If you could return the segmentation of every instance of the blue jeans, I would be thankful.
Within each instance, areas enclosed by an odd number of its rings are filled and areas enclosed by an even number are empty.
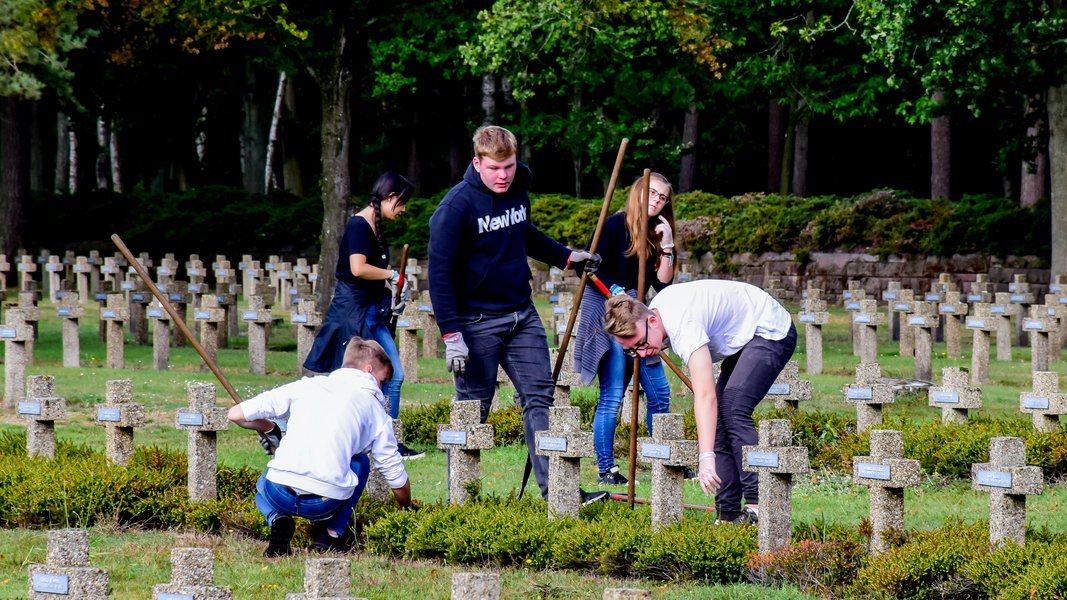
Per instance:
[[[756,336],[738,352],[724,359],[716,386],[718,405],[717,431],[714,448],[716,459],[716,471],[722,481],[715,498],[717,514],[723,520],[735,520],[741,515],[742,496],[746,504],[758,504],[758,473],[742,471],[742,446],[758,444],[758,436],[752,416],[757,405],[764,397],[792,355],[796,345],[797,335],[795,326],[791,326],[785,339],[774,342]]]
[[[396,344],[383,317],[383,313],[375,310],[367,310],[365,322],[366,329],[372,334],[372,338],[382,346],[392,363],[393,369],[392,378],[385,383],[382,390],[383,394],[388,400],[388,412],[391,418],[397,419],[399,414],[400,390],[405,378],[405,373],[402,366]],[[386,303],[386,316],[388,313],[388,297]]]
[[[297,495],[290,488],[276,484],[266,479],[266,470],[258,480],[256,487],[257,491],[254,500],[257,507],[270,525],[279,516],[300,516],[312,521],[325,521],[328,528],[335,532],[343,532],[348,525],[353,511],[364,489],[370,470],[370,462],[367,454],[353,456],[350,469],[358,475],[358,484],[349,498],[342,500],[332,499],[319,496]]]
[[[593,421],[593,433],[599,471],[603,474],[615,464],[613,452],[617,418],[627,383],[632,377],[633,359],[625,355],[623,348],[613,337],[610,348],[601,359],[598,369],[600,393]],[[643,359],[640,371],[641,387],[646,393],[648,431],[652,432],[652,415],[668,412],[670,400],[670,390],[662,362],[650,365]]]
[[[470,353],[463,376],[455,376],[457,400],[479,400],[481,404],[481,422],[486,421],[496,389],[498,365],[502,367],[516,387],[516,404],[522,408],[525,439],[535,475],[543,497],[548,498],[548,457],[534,455],[536,432],[548,429],[548,408],[553,405],[553,385],[545,328],[532,304],[516,312],[500,315],[470,315],[463,317],[462,332]]]

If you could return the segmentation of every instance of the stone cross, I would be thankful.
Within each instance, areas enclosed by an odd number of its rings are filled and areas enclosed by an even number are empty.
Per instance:
[[[1022,329],[1029,334],[1031,349],[1031,371],[1045,371],[1049,369],[1050,345],[1049,341],[1050,333],[1054,328],[1053,320],[1047,317],[1047,308],[1043,305],[1029,305],[1029,315],[1021,320]]]
[[[555,296],[555,304],[552,309],[552,325],[555,338],[555,344],[558,346],[565,332],[571,310],[574,304],[574,296],[573,292],[558,292]]]
[[[129,327],[135,338],[135,343],[139,345],[148,345],[148,325],[146,313],[147,305],[152,302],[154,297],[140,278],[134,278],[135,287],[129,291]]]
[[[121,293],[107,294],[106,307],[101,309],[100,318],[106,322],[106,367],[112,369],[124,369],[124,323],[129,320],[130,314],[127,302]]]
[[[101,277],[100,270],[103,260],[98,251],[94,250],[89,252],[88,263],[90,267],[89,274],[89,294],[93,294],[100,290],[100,283]]]
[[[810,294],[804,302],[804,307],[798,315],[798,321],[805,326],[805,339],[806,373],[810,375],[821,374],[823,369],[823,337],[822,326],[829,321],[829,314],[826,309],[826,302],[820,298],[813,298]]]
[[[902,289],[900,281],[889,281],[886,285],[886,287],[882,294],[882,300],[886,302],[887,308],[887,324],[890,340],[899,340],[899,316],[893,309],[893,304],[897,299],[899,295],[899,291]]]
[[[248,254],[243,254],[237,266],[237,270],[240,271],[242,288],[246,290],[249,289],[249,281],[246,271],[251,268],[251,264],[253,261],[252,255]],[[258,263],[256,267],[258,269]]]
[[[109,284],[111,290],[118,290],[121,268],[122,264],[114,257],[104,257],[103,264],[100,269],[104,284]]]
[[[390,502],[392,491],[388,483],[377,467],[377,462],[372,454],[368,454],[371,467],[364,492],[364,495],[372,499],[384,502]],[[397,442],[403,442],[403,433],[402,422],[399,418],[392,421],[392,428]],[[384,409],[388,414],[389,408],[389,400],[386,396]]]
[[[878,311],[878,302],[874,299],[863,299],[856,302],[857,308],[852,314],[852,319],[853,330],[856,334],[854,348],[854,354],[860,357],[860,362],[871,363],[877,362],[877,327],[885,322],[885,316]]]
[[[299,373],[306,373],[303,365],[312,346],[318,329],[322,324],[323,320],[322,314],[316,310],[317,306],[315,299],[301,299],[297,306],[297,310],[291,314],[291,323],[296,331],[297,353],[297,368]]]
[[[153,367],[158,370],[169,370],[169,352],[172,335],[171,317],[157,300],[146,307],[146,316],[152,322],[153,332]]]
[[[438,344],[442,335],[436,324],[432,304],[428,290],[421,290],[417,298],[417,309],[422,315],[424,329],[421,354],[423,358],[438,358]]]
[[[97,407],[96,424],[106,427],[106,455],[111,462],[124,466],[129,464],[134,452],[133,439],[135,427],[143,427],[145,423],[145,412],[144,405],[133,402],[132,380],[107,380],[106,385],[106,393],[105,402]]]
[[[970,303],[992,303],[994,299],[992,287],[987,274],[976,274],[974,281],[969,284],[966,300]]]
[[[66,597],[82,600],[103,600],[108,597],[109,577],[107,572],[102,569],[89,566],[89,535],[86,529],[56,529],[47,531],[47,552],[45,564],[31,564],[28,569],[29,575],[28,599],[33,600],[42,600]]]
[[[1008,286],[1008,301],[1011,308],[1010,312],[1014,318],[1017,343],[1021,348],[1028,344],[1028,335],[1023,323],[1026,316],[1029,312],[1029,306],[1035,303],[1035,295],[1032,291],[1029,283],[1027,283],[1025,274],[1015,274],[1012,281]]]
[[[83,304],[87,304],[93,291],[91,277],[93,266],[89,262],[89,258],[84,256],[78,256],[71,268],[75,276],[76,288]]]
[[[812,382],[799,379],[799,366],[797,361],[789,360],[767,392],[766,397],[774,399],[776,409],[789,409],[794,411],[798,410],[800,402],[811,400],[812,396]]]
[[[266,271],[270,286],[276,289],[278,288],[278,280],[277,275],[278,263],[280,263],[281,259],[278,255],[270,255],[263,267],[264,271]]]
[[[969,306],[961,297],[960,291],[946,291],[938,306],[938,312],[944,319],[944,326],[947,358],[958,359],[962,358],[961,345],[961,329],[962,323],[968,313]]]
[[[179,266],[179,262],[175,259],[173,254],[166,254],[164,258],[160,261],[160,265],[156,269],[156,285],[159,286],[165,285],[175,280]]]
[[[311,272],[308,276],[308,280],[312,287],[312,293],[317,295],[317,285],[319,273],[319,265],[314,263],[311,267]]]
[[[886,538],[889,532],[904,532],[904,488],[918,485],[920,478],[920,461],[903,458],[903,441],[901,432],[893,430],[870,430],[870,456],[853,456],[853,477],[855,483],[869,487],[870,517],[873,531],[870,542],[870,551],[873,556],[888,551],[891,546]]]
[[[219,325],[218,338],[219,347],[228,347],[230,337],[236,338],[239,334],[237,307],[237,283],[218,283],[214,295],[218,307],[224,311],[224,325]]]
[[[333,558],[317,557],[307,559],[305,563],[304,586],[304,593],[290,593],[285,596],[286,600],[365,600],[350,596],[351,562],[348,558]]]
[[[1061,351],[1067,339],[1063,334],[1067,328],[1067,294],[1050,294],[1045,294],[1045,311],[1051,322],[1052,328],[1049,334],[1049,346],[1050,350],[1049,357],[1050,362],[1057,362],[1061,360]]]
[[[976,387],[968,387],[968,374],[966,370],[956,367],[944,367],[942,385],[929,388],[929,405],[942,408],[942,422],[947,423],[965,423],[968,417],[968,410],[981,408],[981,390]]]
[[[758,548],[761,553],[771,552],[788,544],[790,539],[792,524],[792,503],[791,494],[793,474],[809,473],[808,452],[806,447],[789,445],[792,441],[791,425],[789,420],[766,419],[759,422],[759,441],[757,446],[742,446],[743,470],[759,473],[759,495]]]
[[[561,517],[578,517],[580,502],[580,458],[595,456],[595,452],[592,432],[583,432],[580,427],[580,408],[571,406],[549,407],[549,425],[547,430],[536,432],[536,454],[547,456],[549,464],[549,476],[548,515],[550,519]]]
[[[199,297],[206,289],[204,282],[207,272],[202,261],[197,258],[196,255],[192,255],[186,265],[186,271],[189,281],[187,289],[191,296],[188,302],[195,307],[199,302]]]
[[[6,254],[0,253],[0,290],[7,290],[7,273],[10,271],[11,265],[8,261]]]
[[[684,434],[684,420],[682,414],[672,413],[653,414],[653,434],[651,438],[639,438],[639,458],[652,463],[652,479],[650,499],[652,526],[654,530],[682,520],[684,469],[696,464],[698,459],[697,444],[696,440],[686,440]]]
[[[861,310],[860,302],[866,298],[866,292],[862,288],[861,282],[854,280],[848,280],[848,289],[842,291],[842,305],[846,311],[853,314]],[[859,336],[857,330],[857,326],[850,313],[849,322],[849,336],[853,346],[853,355],[858,356],[859,352],[858,342]]]
[[[567,354],[564,359],[554,389],[554,406],[571,406],[571,389],[581,386],[581,376],[573,368],[573,350],[574,346],[570,345],[566,350]],[[558,348],[553,348],[549,350],[550,358],[550,364],[554,366],[558,357]]]
[[[27,378],[28,400],[18,402],[18,414],[27,422],[26,445],[28,457],[41,456],[51,459],[55,457],[55,421],[64,419],[66,415],[66,399],[55,397],[54,388],[54,376],[35,375]]]
[[[1026,465],[1025,439],[1018,437],[995,437],[990,440],[990,463],[974,463],[971,468],[972,490],[990,492],[990,544],[995,547],[1011,540],[1021,546],[1025,543],[1026,511],[1026,495],[1035,495],[1043,492],[1043,473],[1040,467]]]
[[[914,338],[915,378],[926,381],[932,379],[932,362],[934,332],[937,328],[940,320],[937,311],[937,303],[922,301],[913,303],[913,311],[907,318],[907,326],[913,330]]]
[[[652,591],[638,588],[605,588],[602,596],[602,600],[653,600]]]
[[[214,585],[214,558],[210,548],[179,547],[171,549],[171,579],[169,583],[160,584],[153,586],[153,600],[232,600],[234,596],[232,591],[228,588]]]
[[[1010,317],[1013,309],[1009,300],[1011,294],[1003,293],[994,294],[995,302],[990,305],[990,313],[995,325],[996,335],[996,361],[1012,361],[1011,350],[1012,345]]]
[[[227,408],[216,407],[216,389],[214,384],[189,382],[188,387],[189,406],[177,411],[177,428],[188,432],[188,488],[190,500],[195,502],[213,500],[217,499],[216,462],[216,450],[217,432],[228,428]]]
[[[5,406],[13,407],[26,398],[25,377],[26,366],[31,360],[29,343],[32,343],[33,335],[32,326],[25,321],[24,310],[16,308],[9,308],[4,311],[4,324],[0,326],[0,340],[4,341]]]
[[[419,353],[418,338],[418,332],[423,328],[422,315],[412,303],[408,303],[405,308],[404,313],[397,318],[396,325],[397,339],[398,337],[397,349],[402,367],[405,375],[405,380],[414,382],[418,380],[418,357]]]
[[[219,344],[220,329],[224,329],[226,316],[225,310],[221,308],[215,295],[203,295],[200,307],[194,311],[194,318],[200,325],[200,341],[209,360],[215,363]],[[208,370],[207,363],[202,363],[201,371]]]
[[[1020,397],[1020,410],[1025,413],[1030,413],[1035,430],[1045,432],[1060,432],[1059,415],[1067,414],[1067,394],[1058,392],[1058,373],[1049,371],[1033,371],[1033,389],[1029,392],[1021,392]]]
[[[306,258],[298,258],[292,268],[294,279],[294,283],[298,282],[307,283],[310,287],[310,283],[308,280],[308,276],[311,272],[311,266]]]
[[[878,383],[881,377],[880,365],[876,363],[861,363],[856,366],[856,384],[846,384],[844,390],[846,404],[856,405],[857,431],[861,433],[882,422],[882,406],[894,402],[895,398],[892,386]]]
[[[499,574],[486,572],[466,572],[452,574],[451,600],[498,600],[500,596],[500,587]]]
[[[991,312],[991,305],[987,303],[976,303],[973,308],[973,313],[964,320],[967,328],[973,330],[971,376],[971,384],[976,385],[988,383],[989,379],[988,375],[990,336],[995,327]]]
[[[242,312],[242,319],[248,326],[248,337],[249,371],[254,374],[262,375],[266,373],[266,354],[268,342],[267,326],[272,322],[272,312],[265,305],[264,295],[253,295],[248,298],[249,307]]]
[[[892,301],[891,306],[894,313],[896,313],[896,318],[899,323],[899,355],[902,357],[909,357],[914,356],[914,336],[912,328],[907,326],[907,317],[913,310],[915,300],[914,295],[914,291],[910,289],[901,289],[896,292],[896,299]]]
[[[57,308],[57,315],[62,321],[63,367],[80,367],[80,354],[79,319],[84,316],[84,309],[80,300],[80,293],[68,290],[63,295]]]
[[[46,285],[50,301],[54,303],[57,301],[56,293],[61,288],[60,281],[64,278],[66,267],[61,261],[60,257],[56,255],[50,255],[47,262],[44,267],[47,274]]]
[[[178,315],[181,322],[186,323],[188,314],[188,307],[193,303],[193,295],[189,292],[190,284],[183,281],[173,281],[168,284],[160,288],[161,292],[166,295],[168,301],[175,310]],[[177,336],[172,339],[175,346],[185,346],[185,341],[184,336]]]
[[[289,293],[293,280],[292,264],[289,262],[280,262],[276,264],[276,271],[278,294],[278,301],[284,308],[289,301]]]
[[[35,280],[33,275],[38,269],[37,265],[32,256],[28,255],[22,255],[16,264],[16,268],[19,274],[19,290],[23,291],[31,289],[31,285]]]
[[[249,260],[246,267],[242,267],[243,281],[243,289],[245,293],[249,293],[257,287],[262,281],[266,273],[262,268],[260,261]]]
[[[418,260],[414,258],[409,258],[404,270],[406,278],[409,278],[415,291],[420,292],[425,289],[420,283],[419,278],[424,271],[423,267],[419,265]]]
[[[480,478],[480,450],[493,448],[493,429],[491,425],[480,423],[481,401],[477,400],[457,401],[452,402],[450,424],[438,424],[437,447],[448,451],[448,467],[449,503],[462,506],[471,498],[467,488],[468,484],[477,485]]]

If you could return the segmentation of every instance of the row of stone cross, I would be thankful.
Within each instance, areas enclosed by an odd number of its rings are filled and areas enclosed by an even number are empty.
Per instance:
[[[947,358],[962,359],[961,344],[962,330],[972,330],[972,381],[976,384],[987,383],[992,334],[996,335],[996,361],[1012,361],[1013,338],[1018,346],[1030,345],[1032,371],[1048,371],[1050,361],[1061,360],[1060,350],[1067,341],[1067,291],[1062,276],[1056,276],[1040,304],[1024,275],[1015,275],[1008,292],[994,292],[986,275],[978,274],[967,292],[959,291],[949,275],[943,274],[925,295],[902,287],[899,282],[889,282],[880,299],[864,291],[862,281],[851,280],[842,295],[842,305],[849,313],[853,352],[865,363],[877,362],[878,346],[877,330],[881,326],[888,327],[890,340],[899,340],[899,355],[915,358],[915,378],[925,380],[931,379],[932,347],[936,337],[944,337]],[[805,326],[807,374],[822,373],[822,326],[828,322],[827,302],[818,287],[804,290],[798,321]]]

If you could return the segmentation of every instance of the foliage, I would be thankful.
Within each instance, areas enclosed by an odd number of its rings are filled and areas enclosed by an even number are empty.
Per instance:
[[[0,7],[0,96],[17,96],[30,99],[39,99],[46,88],[50,87],[68,95],[73,74],[68,65],[69,54],[85,45],[89,33],[78,26],[78,14],[97,9],[97,0],[68,0],[57,2],[48,2],[41,0],[6,0]]]
[[[793,585],[808,593],[824,597],[840,596],[846,587],[850,585],[867,551],[855,540],[831,540],[823,542],[812,540],[802,540],[796,543],[768,553],[755,554],[749,559],[747,579],[757,584],[780,586],[788,584]]]

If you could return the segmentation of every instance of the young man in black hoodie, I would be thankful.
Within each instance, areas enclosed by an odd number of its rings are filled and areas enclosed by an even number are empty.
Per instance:
[[[536,432],[548,429],[548,409],[553,403],[553,385],[545,328],[532,302],[528,256],[557,267],[594,272],[601,258],[582,250],[572,250],[548,237],[530,222],[529,190],[532,177],[529,167],[517,160],[517,140],[509,130],[496,126],[482,126],[473,136],[475,155],[462,180],[441,201],[430,220],[429,263],[430,296],[445,345],[447,369],[454,375],[458,400],[481,400],[481,421],[486,421],[495,391],[498,365],[502,366],[516,387],[516,401],[522,406],[525,438],[542,496],[548,498],[548,459],[534,454]],[[583,492],[583,502],[600,498],[592,495]]]

